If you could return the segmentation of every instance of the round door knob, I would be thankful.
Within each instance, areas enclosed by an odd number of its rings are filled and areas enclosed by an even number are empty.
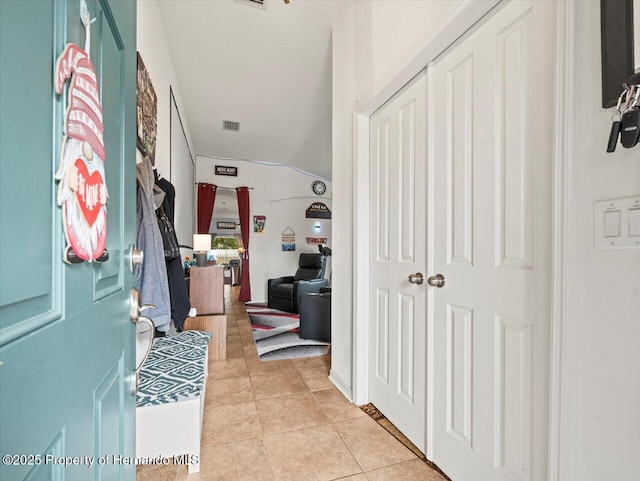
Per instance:
[[[445,284],[445,279],[443,275],[441,274],[437,274],[434,276],[430,276],[427,280],[428,284],[435,287],[442,288]]]
[[[418,284],[419,285],[423,284],[424,280],[424,277],[422,273],[418,272],[419,273],[412,274],[408,276],[408,279],[410,283]]]
[[[141,266],[143,262],[144,256],[144,255],[143,251],[136,248],[133,248],[131,254],[131,262],[133,266]]]
[[[138,249],[132,244],[129,247],[129,269],[132,274],[135,272],[135,268],[142,265],[144,259],[144,255],[143,251]]]

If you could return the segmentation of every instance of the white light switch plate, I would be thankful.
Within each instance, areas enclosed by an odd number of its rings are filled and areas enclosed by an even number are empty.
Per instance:
[[[596,248],[640,248],[640,238],[637,234],[638,229],[640,228],[637,224],[640,217],[640,196],[631,197],[594,202],[594,236]]]

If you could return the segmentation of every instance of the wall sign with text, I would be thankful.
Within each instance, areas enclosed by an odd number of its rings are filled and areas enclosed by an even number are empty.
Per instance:
[[[306,218],[314,218],[327,219],[331,219],[331,212],[327,205],[321,202],[314,202],[310,207],[306,209]]]
[[[236,167],[226,166],[222,166],[216,165],[215,168],[215,175],[229,176],[233,176],[237,177],[238,175],[238,168]]]
[[[306,243],[309,244],[313,245],[326,244],[328,239],[329,238],[323,237],[306,237]]]
[[[232,230],[236,229],[237,225],[235,222],[217,222],[217,229],[225,229]]]

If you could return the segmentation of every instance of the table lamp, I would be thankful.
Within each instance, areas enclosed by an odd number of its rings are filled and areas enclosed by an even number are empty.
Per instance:
[[[209,234],[193,234],[193,249],[196,254],[197,264],[198,267],[206,267],[207,252],[211,249],[211,244],[212,236]]]

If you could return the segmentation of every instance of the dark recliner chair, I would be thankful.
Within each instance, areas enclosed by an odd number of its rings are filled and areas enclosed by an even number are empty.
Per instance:
[[[301,253],[299,259],[299,268],[294,276],[287,276],[268,280],[268,307],[294,313],[298,313],[299,309],[300,295],[307,293],[318,293],[320,288],[328,286],[328,280],[323,278],[325,272],[326,262],[326,258],[320,254],[306,253]]]

